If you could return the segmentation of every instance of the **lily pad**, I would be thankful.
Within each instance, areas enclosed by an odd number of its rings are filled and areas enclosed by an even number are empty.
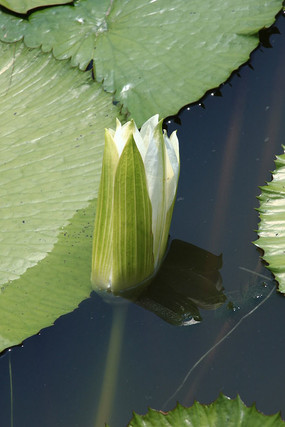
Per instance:
[[[7,345],[15,344],[41,328],[50,324],[60,315],[75,308],[90,291],[89,279],[85,286],[77,274],[72,278],[57,268],[57,263],[67,262],[71,249],[66,242],[65,252],[58,261],[47,261],[50,265],[48,270],[43,270],[39,267],[46,257],[50,260],[58,244],[58,236],[63,231],[77,211],[88,206],[90,200],[95,198],[98,192],[104,143],[104,128],[114,126],[117,109],[112,103],[111,95],[105,93],[100,86],[87,75],[76,69],[72,69],[68,63],[56,61],[53,57],[38,50],[29,50],[21,43],[12,45],[0,43],[0,135],[1,139],[0,154],[0,197],[1,201],[0,272],[0,351]],[[86,260],[90,278],[91,245]],[[95,214],[94,208],[90,220],[92,231]],[[92,233],[90,229],[87,233],[90,240]],[[79,254],[73,262],[76,267]]]
[[[260,201],[260,206],[258,209],[260,217],[260,222],[258,228],[259,239],[253,243],[264,251],[264,259],[268,264],[268,268],[274,275],[279,284],[279,291],[285,294],[285,151],[283,155],[277,156],[275,162],[276,168],[273,174],[273,179],[265,186],[261,187],[262,192],[260,196],[258,197]]]
[[[178,403],[175,409],[166,413],[149,409],[148,413],[142,416],[135,414],[128,425],[130,427],[153,427],[158,426],[162,427],[177,426],[186,426],[197,427],[205,426],[236,427],[236,426],[245,427],[251,426],[258,427],[283,427],[285,423],[281,418],[280,413],[273,415],[267,416],[257,411],[255,404],[250,407],[246,407],[238,395],[235,399],[231,399],[221,394],[217,400],[209,405],[203,405],[196,401],[190,408],[186,408]]]
[[[35,334],[45,327],[52,325],[58,317],[75,309],[83,299],[88,298],[92,289],[90,281],[91,269],[92,238],[94,225],[95,207],[95,200],[86,209],[82,209],[70,220],[70,224],[63,228],[58,236],[58,240],[53,249],[47,256],[34,267],[29,269],[19,278],[0,290],[0,352],[7,348],[20,343],[25,339]]]
[[[58,62],[50,55],[45,55],[38,51],[30,51],[22,45],[11,45],[0,43],[0,51],[0,135],[1,139],[0,196],[1,202],[0,283],[6,283],[19,277],[24,271],[37,263],[51,251],[56,241],[59,230],[66,225],[76,210],[87,206],[90,199],[96,197],[99,183],[104,142],[104,128],[114,124],[117,110],[111,103],[111,97],[86,75],[75,69],[71,69],[67,63]]]
[[[159,113],[162,118],[174,114],[184,105],[197,100],[208,90],[219,85],[228,78],[230,74],[249,58],[250,53],[259,43],[258,32],[261,28],[270,26],[274,22],[275,16],[282,7],[282,0],[209,0],[205,3],[198,0],[160,0],[147,2],[122,0],[83,0],[75,2],[74,6],[60,6],[39,11],[31,14],[28,21],[17,19],[2,12],[0,16],[0,40],[12,42],[23,38],[28,47],[41,47],[44,52],[52,51],[57,59],[71,58],[71,65],[85,69],[90,60],[94,59],[94,69],[96,80],[102,83],[105,90],[115,94],[115,100],[121,103],[139,125],[152,115]]]
[[[25,14],[28,11],[35,8],[58,4],[72,3],[72,0],[50,0],[52,1],[46,0],[1,0],[0,5],[1,5],[13,11],[21,14]]]

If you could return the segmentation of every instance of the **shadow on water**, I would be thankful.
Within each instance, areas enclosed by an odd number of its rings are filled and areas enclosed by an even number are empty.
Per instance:
[[[200,248],[185,242],[175,239],[170,244],[170,246],[160,269],[149,285],[141,290],[139,288],[127,293],[121,294],[136,304],[152,312],[170,324],[178,326],[186,326],[194,324],[202,320],[199,309],[213,310],[224,304],[226,297],[223,292],[222,279],[219,271],[222,266],[222,256],[217,256]]]

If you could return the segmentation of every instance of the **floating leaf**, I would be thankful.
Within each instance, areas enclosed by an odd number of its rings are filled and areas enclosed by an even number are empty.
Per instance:
[[[251,426],[258,427],[283,427],[285,423],[281,418],[280,413],[273,415],[267,416],[257,411],[255,404],[250,407],[246,407],[238,395],[235,399],[231,399],[221,394],[211,405],[203,405],[196,401],[190,408],[186,408],[178,404],[175,409],[166,413],[149,409],[148,413],[142,416],[135,414],[128,425],[130,427],[151,427],[158,426],[162,427],[177,426],[186,426],[197,427],[205,426],[236,427],[236,426],[245,427]]]
[[[47,55],[35,50],[31,51],[21,43],[12,45],[0,43],[0,135],[1,139],[0,154],[0,198],[1,202],[0,273],[0,347],[17,343],[29,335],[28,331],[36,332],[42,327],[51,324],[59,315],[71,310],[88,294],[86,286],[82,291],[72,289],[70,277],[56,270],[57,264],[49,268],[54,280],[47,278],[47,273],[40,273],[37,267],[54,248],[59,234],[77,211],[88,206],[90,200],[96,197],[99,183],[104,142],[104,128],[113,126],[118,112],[111,102],[111,95],[106,94],[88,75],[70,67],[68,63],[56,61],[51,55]],[[41,291],[47,284],[52,304]],[[17,334],[12,331],[14,323],[19,321]],[[68,255],[67,251],[58,262],[63,262]],[[91,264],[91,245],[87,265]],[[73,276],[77,278],[77,287],[81,287],[79,276]],[[31,319],[33,317],[33,327],[28,326]],[[92,230],[95,214],[93,210],[92,217]],[[88,278],[91,271],[88,266]],[[56,308],[62,306],[62,311]]]
[[[228,78],[230,74],[249,58],[249,53],[259,44],[258,32],[261,28],[270,26],[274,21],[275,16],[282,6],[282,0],[209,0],[205,2],[198,0],[162,0],[142,2],[138,0],[103,0],[99,1],[84,0],[75,2],[74,6],[60,6],[39,11],[30,15],[29,21],[19,20],[2,12],[0,16],[0,40],[12,42],[23,38],[28,47],[41,47],[44,52],[51,51],[57,59],[71,58],[71,65],[85,69],[90,60],[94,59],[96,80],[103,83],[105,91],[115,93],[115,100],[123,103],[139,126],[152,115],[159,113],[162,118],[174,114],[183,106],[198,99],[208,90],[219,85]]]
[[[47,6],[51,5],[60,4],[70,3],[73,1],[71,0],[38,0],[0,0],[0,5],[1,5],[13,11],[18,13],[23,14],[30,10],[34,8]]]
[[[20,343],[43,328],[52,325],[58,317],[75,309],[83,299],[89,297],[91,290],[90,276],[91,269],[92,236],[94,225],[95,203],[93,202],[85,209],[80,210],[71,220],[69,224],[59,233],[58,240],[53,249],[47,256],[34,267],[29,269],[19,279],[14,281],[0,291],[0,352],[9,347]]]
[[[111,97],[105,93],[87,76],[75,69],[71,69],[68,64],[55,61],[52,56],[29,50],[21,45],[0,44],[1,53],[0,78],[0,117],[1,157],[0,178],[1,222],[0,260],[1,264],[0,283],[5,283],[16,278],[43,258],[52,248],[61,227],[66,225],[77,209],[87,206],[89,200],[96,197],[99,183],[104,142],[104,127],[114,125],[116,109],[111,103]]]
[[[258,210],[260,215],[260,222],[258,228],[259,239],[253,243],[264,251],[264,260],[268,263],[268,267],[274,275],[279,284],[279,291],[285,294],[285,153],[276,157],[275,163],[276,169],[273,173],[273,179],[265,186],[261,187],[262,192],[259,198],[260,202],[260,206]]]

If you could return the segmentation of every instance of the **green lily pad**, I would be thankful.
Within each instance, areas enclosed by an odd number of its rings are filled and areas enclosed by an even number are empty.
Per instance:
[[[0,196],[1,202],[0,283],[4,284],[19,277],[27,269],[36,264],[51,251],[56,241],[59,230],[66,225],[76,210],[87,206],[90,199],[96,197],[99,183],[104,142],[104,128],[114,124],[117,110],[111,103],[111,97],[86,75],[75,69],[71,69],[68,64],[54,60],[51,55],[45,55],[38,51],[30,51],[22,45],[11,45],[0,43],[0,135],[1,141]]]
[[[28,11],[34,8],[47,6],[51,5],[60,4],[70,3],[73,1],[71,0],[50,0],[52,1],[46,0],[0,0],[0,5],[1,5],[13,11],[21,14],[25,14]]]
[[[37,333],[40,329],[52,325],[58,317],[75,309],[83,299],[88,298],[92,289],[90,281],[91,269],[92,238],[94,225],[95,205],[94,200],[88,207],[77,212],[68,225],[59,233],[57,242],[51,252],[35,266],[29,269],[19,279],[9,283],[8,287],[0,288],[0,352],[7,348],[20,343],[25,339]]]
[[[19,20],[2,12],[0,16],[0,40],[12,42],[23,38],[28,47],[41,47],[44,52],[52,51],[57,59],[71,58],[71,65],[85,69],[90,60],[94,59],[94,70],[97,82],[102,82],[105,90],[115,94],[115,100],[121,103],[131,114],[139,126],[149,117],[157,113],[162,117],[174,114],[184,105],[197,100],[208,90],[219,85],[228,78],[232,71],[248,60],[250,53],[259,43],[258,32],[261,28],[270,26],[274,21],[275,16],[282,7],[282,0],[209,0],[205,2],[198,0],[160,0],[148,2],[121,0],[83,0],[75,2],[75,6],[60,6],[39,11],[30,15],[29,21]]]
[[[258,209],[260,217],[260,222],[258,228],[258,233],[259,239],[253,243],[264,251],[264,259],[268,264],[268,268],[274,275],[279,284],[279,291],[285,294],[285,151],[283,155],[277,156],[275,162],[276,168],[273,174],[273,179],[265,186],[261,187],[262,192],[260,196],[258,197],[260,201],[260,206]]]
[[[112,97],[87,75],[76,69],[72,69],[68,63],[56,61],[53,57],[36,50],[29,50],[22,43],[13,45],[0,43],[0,139],[0,192],[1,206],[0,225],[1,229],[0,246],[0,352],[5,346],[18,343],[31,334],[52,323],[60,315],[75,308],[81,300],[90,293],[91,242],[86,257],[88,282],[84,285],[77,273],[73,278],[59,269],[56,263],[62,263],[71,257],[69,243],[65,238],[66,246],[57,262],[54,253],[59,241],[59,235],[68,225],[76,212],[88,206],[90,200],[95,198],[98,192],[104,143],[104,128],[114,126],[117,109],[112,103]],[[50,261],[48,271],[42,270],[40,266],[47,257]],[[93,231],[95,213],[93,209],[90,222]],[[87,233],[91,240],[92,230]]]
[[[190,408],[186,408],[178,404],[175,409],[166,413],[149,409],[148,413],[142,416],[135,414],[128,425],[130,427],[168,427],[173,426],[205,427],[209,426],[230,427],[247,427],[251,426],[258,427],[280,427],[285,425],[285,423],[281,418],[280,413],[273,415],[267,416],[257,411],[255,404],[250,407],[246,407],[238,395],[235,399],[231,399],[221,394],[217,400],[209,405],[203,405],[196,401]]]

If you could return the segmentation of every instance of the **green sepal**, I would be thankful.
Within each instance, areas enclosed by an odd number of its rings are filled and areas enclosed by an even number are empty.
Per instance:
[[[148,194],[145,170],[142,158],[136,145],[132,133],[125,146],[120,158],[116,173],[114,187],[113,228],[113,256],[112,291],[120,291],[140,283],[146,279],[152,274],[154,269],[153,250],[152,217],[152,209],[150,199]]]
[[[95,288],[107,288],[109,283],[112,269],[112,246],[113,224],[113,209],[114,187],[114,183],[117,165],[118,165],[119,157],[115,143],[109,131],[105,129],[105,143],[100,184],[97,208],[95,222],[93,242],[92,263],[92,270],[91,279],[92,283]]]

